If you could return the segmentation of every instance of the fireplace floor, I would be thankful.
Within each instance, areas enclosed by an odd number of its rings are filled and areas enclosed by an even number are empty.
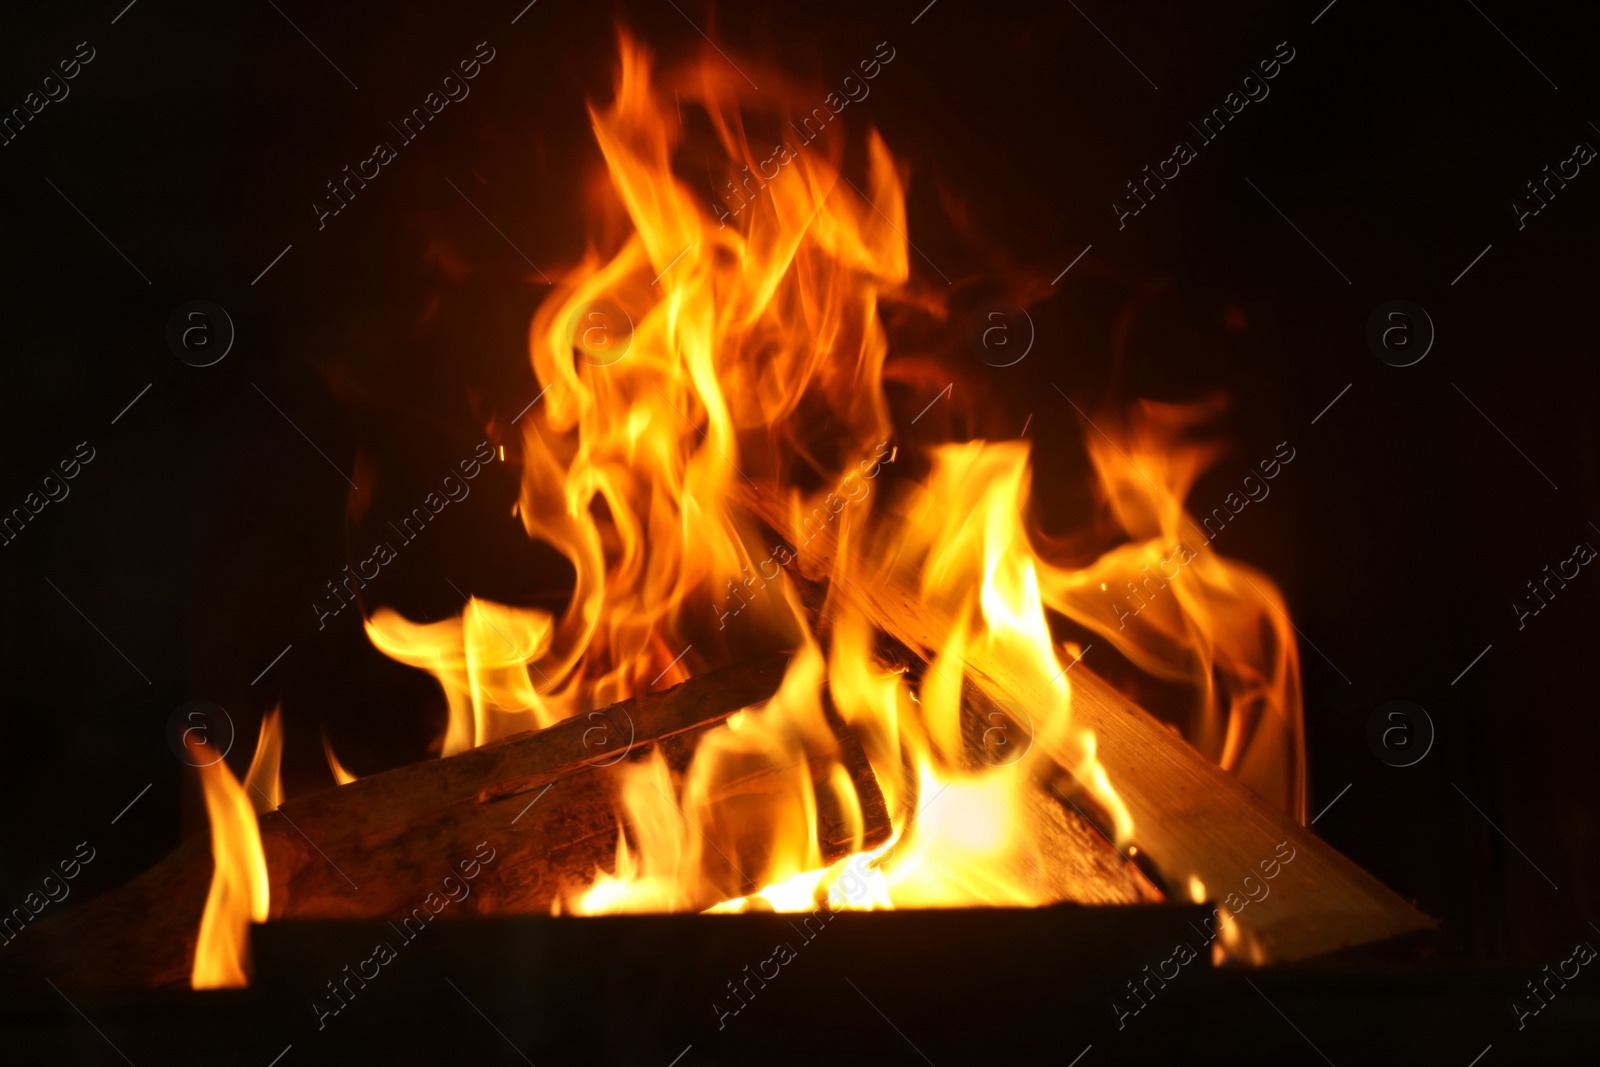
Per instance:
[[[1272,969],[1211,968],[1205,956],[1177,965],[1174,946],[1199,944],[1203,908],[1169,905],[1106,907],[1063,905],[1049,908],[784,915],[511,918],[437,923],[403,930],[384,922],[283,922],[255,928],[256,982],[248,991],[111,995],[54,991],[41,979],[38,995],[12,995],[0,1004],[0,1050],[6,1063],[258,1063],[262,1065],[441,1062],[692,1065],[801,1062],[965,1064],[1013,1058],[1069,1063],[1208,1062],[1394,1062],[1403,1058],[1466,1064],[1491,1044],[1498,1062],[1529,1062],[1594,1038],[1600,995],[1574,982],[1519,1031],[1510,1004],[1534,973],[1526,967],[1459,966],[1370,957]]]

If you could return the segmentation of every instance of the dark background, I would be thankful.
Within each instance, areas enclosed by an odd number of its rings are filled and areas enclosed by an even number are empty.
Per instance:
[[[875,125],[910,172],[909,221],[917,283],[1032,277],[1038,343],[1020,365],[996,370],[976,361],[955,318],[946,348],[960,409],[985,434],[1016,435],[1031,415],[1041,518],[1064,532],[1087,500],[1082,423],[1052,384],[1088,411],[1226,392],[1230,455],[1195,488],[1191,508],[1209,510],[1283,439],[1297,460],[1216,542],[1280,582],[1301,631],[1312,794],[1319,834],[1442,922],[1445,954],[1545,962],[1567,954],[1597,910],[1595,637],[1600,579],[1588,567],[1520,631],[1511,602],[1582,540],[1600,547],[1592,302],[1600,179],[1588,167],[1519,231],[1510,202],[1581,139],[1597,147],[1592,8],[1557,5],[1312,3],[997,5],[948,0],[861,5],[537,2],[437,5],[112,3],[9,6],[0,19],[0,107],[11,109],[84,39],[96,57],[0,154],[6,356],[0,369],[0,508],[14,508],[82,440],[96,457],[0,556],[0,896],[7,909],[85,838],[99,853],[74,890],[84,896],[125,880],[205,824],[193,774],[167,748],[166,725],[184,700],[216,701],[238,725],[237,772],[267,709],[285,707],[289,795],[328,785],[320,732],[358,774],[423,757],[443,726],[443,703],[430,679],[373,652],[349,609],[318,630],[311,602],[365,544],[347,533],[347,509],[399,514],[539,392],[526,359],[526,326],[551,274],[579,258],[598,161],[583,102],[609,100],[619,19],[668,62],[699,54],[703,28],[751,74],[767,61],[798,77],[834,83],[885,40],[897,57],[841,119],[855,148]],[[368,601],[439,619],[474,592],[508,601],[560,603],[561,567],[528,545],[510,512],[516,471],[496,464],[368,589]],[[482,40],[497,52],[471,86],[320,232],[310,204]],[[1123,230],[1109,204],[1213,106],[1283,40],[1296,54],[1254,102]],[[1423,305],[1438,333],[1428,358],[1406,369],[1385,365],[1366,344],[1368,315],[1393,298]],[[171,312],[193,298],[221,304],[238,332],[230,354],[208,369],[180,363],[164,339]],[[1377,760],[1365,737],[1372,710],[1396,698],[1424,706],[1438,734],[1426,759],[1400,770]],[[940,387],[892,392],[902,427]]]

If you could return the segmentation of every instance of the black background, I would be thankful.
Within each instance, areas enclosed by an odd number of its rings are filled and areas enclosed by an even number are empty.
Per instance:
[[[1302,636],[1313,811],[1322,836],[1442,922],[1446,954],[1545,962],[1567,952],[1597,911],[1595,627],[1600,581],[1588,568],[1520,631],[1511,602],[1580,541],[1600,546],[1592,321],[1597,190],[1588,167],[1519,231],[1511,200],[1596,131],[1592,9],[1557,5],[1312,3],[999,5],[946,0],[860,5],[538,2],[513,24],[522,3],[280,5],[114,2],[10,6],[0,18],[0,105],[9,111],[84,39],[95,59],[0,155],[5,327],[0,507],[11,509],[85,439],[97,456],[0,556],[0,891],[8,908],[81,839],[100,853],[75,889],[84,896],[125,880],[205,824],[194,778],[166,746],[166,723],[186,699],[215,700],[238,725],[241,772],[263,712],[284,705],[288,795],[328,785],[320,731],[359,774],[422,758],[443,726],[443,703],[430,680],[373,652],[350,610],[319,631],[310,603],[364,544],[346,543],[352,481],[373,513],[404,511],[536,394],[524,335],[549,273],[578,260],[598,160],[583,102],[610,100],[617,20],[669,62],[707,48],[692,19],[753,75],[771,63],[800,78],[834,81],[887,40],[897,56],[842,120],[856,148],[875,125],[910,173],[909,222],[916,282],[1033,277],[1038,343],[1020,365],[994,370],[973,359],[957,321],[944,349],[970,431],[1034,438],[1041,519],[1065,532],[1087,499],[1082,424],[1053,383],[1089,412],[1148,396],[1177,401],[1226,392],[1230,455],[1196,487],[1191,507],[1209,509],[1282,439],[1298,450],[1269,499],[1246,510],[1216,545],[1272,574],[1285,591]],[[510,517],[516,471],[497,465],[369,590],[369,601],[438,619],[474,592],[517,603],[559,603],[563,571]],[[497,51],[471,88],[319,232],[311,203],[482,40]],[[1213,144],[1121,231],[1110,203],[1283,40],[1296,56]],[[1426,307],[1438,334],[1428,358],[1406,369],[1380,363],[1364,339],[1372,309],[1398,297]],[[238,336],[226,360],[201,370],[178,361],[164,340],[169,314],[197,297],[227,308]],[[1438,739],[1418,766],[1386,767],[1366,744],[1368,715],[1394,698],[1426,707]],[[902,427],[940,387],[891,393]]]

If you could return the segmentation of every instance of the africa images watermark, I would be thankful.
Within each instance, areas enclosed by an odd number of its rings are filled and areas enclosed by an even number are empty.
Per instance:
[[[1548,563],[1543,568],[1543,577],[1536,586],[1535,580],[1529,580],[1525,583],[1531,598],[1527,601],[1512,600],[1511,607],[1517,618],[1519,630],[1525,629],[1527,618],[1538,615],[1567,583],[1579,577],[1582,567],[1595,559],[1596,552],[1586,541],[1576,545],[1571,556],[1559,562],[1554,570]],[[1544,595],[1539,595],[1542,587]]]
[[[36,117],[52,102],[59,103],[67,98],[71,90],[67,83],[78,76],[82,69],[96,57],[96,51],[84,40],[74,47],[72,57],[58,61],[59,77],[55,69],[41,78],[38,89],[30,90],[23,99],[22,106],[13,108],[0,119],[0,146],[9,146]]]
[[[791,921],[790,926],[796,931],[800,949],[815,940],[837,914],[848,904],[861,904],[869,898],[869,874],[864,855],[858,854],[851,859],[834,885],[830,887],[826,903],[821,903],[795,927]],[[782,973],[782,968],[798,958],[799,952],[787,941],[776,944],[770,955],[759,962],[753,970],[747,963],[742,970],[742,979],[725,982],[730,996],[725,1000],[714,1000],[710,1006],[718,1021],[718,1030],[726,1029],[728,1019],[739,1014],[757,994]]]
[[[1127,1019],[1139,1014],[1166,984],[1179,977],[1183,967],[1194,960],[1226,930],[1228,920],[1236,917],[1252,904],[1265,902],[1271,891],[1269,884],[1296,856],[1298,851],[1287,840],[1277,843],[1273,856],[1259,862],[1260,880],[1253,872],[1242,879],[1243,896],[1235,889],[1224,896],[1221,908],[1214,908],[1210,917],[1201,921],[1206,929],[1195,928],[1200,935],[1201,947],[1197,950],[1185,941],[1175,946],[1171,954],[1157,963],[1154,972],[1148,964],[1143,967],[1143,978],[1126,981],[1126,986],[1131,994],[1126,1003],[1114,1001],[1111,1006],[1117,1018],[1119,1031],[1125,1029]],[[1173,966],[1170,973],[1165,969],[1169,965]]]
[[[1252,502],[1258,503],[1270,496],[1271,488],[1267,483],[1276,478],[1297,453],[1286,440],[1276,446],[1273,457],[1258,462],[1260,479],[1253,473],[1242,478],[1239,489],[1228,492],[1221,503],[1201,520],[1208,544]],[[1154,575],[1149,564],[1142,565],[1143,579],[1136,585],[1132,578],[1125,581],[1127,596],[1122,600],[1112,600],[1111,607],[1121,630],[1143,611],[1168,582],[1177,578],[1182,568],[1198,556],[1198,552],[1186,541],[1180,541],[1157,561]],[[1170,574],[1165,568],[1170,565]]]
[[[1526,1028],[1528,1019],[1537,1016],[1554,1000],[1559,990],[1566,988],[1567,981],[1574,980],[1580,975],[1581,969],[1596,958],[1596,950],[1587,942],[1579,942],[1574,947],[1571,955],[1557,964],[1554,972],[1549,964],[1545,965],[1537,985],[1533,979],[1526,980],[1526,984],[1531,1000],[1513,999],[1509,1006],[1518,1023],[1518,1031]],[[1569,965],[1573,966],[1570,973],[1565,969]]]
[[[1296,52],[1285,40],[1276,44],[1273,57],[1258,61],[1259,78],[1253,71],[1242,79],[1238,90],[1230,90],[1224,97],[1221,104],[1202,117],[1198,127],[1192,121],[1187,124],[1194,130],[1202,147],[1209,145],[1252,102],[1263,102],[1271,92],[1267,83],[1295,58]],[[1180,175],[1183,167],[1198,157],[1198,150],[1188,140],[1178,140],[1173,147],[1172,154],[1158,163],[1154,172],[1148,164],[1143,167],[1144,176],[1137,185],[1133,179],[1124,183],[1130,196],[1126,202],[1115,200],[1110,204],[1119,223],[1118,230],[1126,229],[1126,219],[1138,215],[1167,183]]]
[[[24,497],[22,503],[0,518],[0,547],[7,546],[18,537],[26,526],[51,503],[64,501],[71,491],[68,485],[96,455],[94,448],[85,440],[76,445],[72,456],[58,461],[56,465],[59,474],[54,470],[42,478],[39,490],[29,491]]]
[[[464,101],[472,90],[466,83],[476,77],[497,55],[485,40],[476,46],[473,57],[458,61],[459,77],[454,73],[443,76],[437,90],[430,90],[419,104],[396,125],[392,121],[388,124],[397,132],[399,147],[404,148],[417,138],[425,127],[452,102]],[[324,182],[330,197],[311,203],[320,230],[325,229],[327,219],[339,214],[366,184],[380,175],[383,167],[398,158],[398,151],[388,140],[375,143],[369,156],[359,161],[353,171],[348,164],[342,168],[343,177]]]
[[[1214,541],[1223,528],[1236,517],[1251,503],[1265,501],[1271,490],[1264,482],[1273,480],[1296,456],[1296,451],[1286,440],[1276,445],[1273,457],[1259,461],[1258,466],[1263,480],[1257,479],[1253,474],[1243,477],[1240,486],[1243,496],[1237,491],[1230,491],[1224,498],[1221,506],[1214,508],[1201,521],[1209,541]],[[1214,520],[1218,527],[1213,531],[1211,524]]]
[[[1574,145],[1571,156],[1558,162],[1554,170],[1547,163],[1543,168],[1539,179],[1525,181],[1528,200],[1512,200],[1510,207],[1517,220],[1519,231],[1526,228],[1527,220],[1541,213],[1558,191],[1566,187],[1566,181],[1577,178],[1581,172],[1581,168],[1596,157],[1596,150],[1586,142],[1580,141]]]
[[[1166,588],[1166,582],[1177,578],[1182,568],[1199,555],[1186,541],[1180,541],[1165,555],[1156,562],[1156,574],[1150,574],[1150,564],[1143,564],[1144,578],[1137,587],[1132,579],[1125,580],[1129,601],[1113,601],[1112,606],[1119,622],[1118,631],[1125,629],[1129,620],[1137,617],[1154,600],[1157,593]],[[1165,566],[1172,563],[1176,557],[1176,562],[1171,573],[1166,573]],[[1128,606],[1132,601],[1137,601],[1137,607]],[[1151,580],[1156,581],[1156,587],[1151,587]]]
[[[442,880],[443,895],[432,891],[402,919],[400,927],[395,927],[400,948],[404,948],[417,938],[431,920],[451,902],[460,903],[470,895],[468,883],[482,873],[483,867],[495,859],[498,852],[485,841],[476,846],[473,858],[461,860],[456,866],[460,873],[459,879],[454,870]],[[382,968],[398,958],[399,953],[387,940],[375,945],[371,955],[359,961],[353,970],[347,963],[342,969],[344,977],[325,983],[331,995],[327,1003],[315,998],[309,1004],[317,1019],[319,1030],[325,1029],[327,1019],[337,1015],[349,1006],[346,999],[353,1000],[358,990],[364,990],[368,982],[376,979],[382,972]]]
[[[422,503],[401,519],[398,528],[393,521],[387,522],[403,546],[421,536],[422,530],[452,502],[463,502],[471,493],[469,482],[481,474],[482,466],[494,461],[495,449],[486,439],[476,447],[473,457],[459,461],[460,479],[453,473],[444,477],[438,491],[429,491]],[[314,601],[310,604],[317,617],[319,630],[324,629],[328,620],[356,601],[356,591],[379,576],[381,568],[397,558],[397,550],[388,540],[377,542],[368,558],[358,561],[354,570],[347,564],[340,579],[325,582],[330,596],[326,604]]]
[[[852,471],[844,477],[839,486],[841,494],[832,492],[800,522],[807,538],[794,548],[781,544],[776,546],[765,560],[757,564],[755,573],[747,573],[739,585],[732,578],[727,581],[728,598],[722,611],[713,606],[719,620],[719,630],[726,628],[726,620],[737,615],[752,602],[746,595],[759,593],[795,560],[797,551],[813,540],[851,503],[861,503],[871,492],[865,482],[877,478],[885,465],[894,462],[895,451],[886,440],[879,443],[874,454],[858,464],[859,473]],[[776,569],[769,575],[764,569],[765,564],[773,564]],[[851,479],[856,479],[857,492],[850,488]],[[749,566],[745,565],[742,569],[749,572]]]
[[[787,140],[775,146],[771,155],[756,164],[756,174],[751,174],[749,164],[743,166],[744,179],[737,185],[732,178],[724,183],[737,199],[739,206],[730,209],[724,194],[713,189],[719,209],[719,229],[724,228],[730,218],[738,214],[766,188],[766,184],[777,179],[785,166],[793,162],[799,151],[820,137],[828,124],[839,116],[850,103],[864,101],[870,94],[871,89],[866,83],[879,75],[898,53],[885,40],[877,45],[873,57],[858,61],[859,79],[852,73],[841,80],[840,90],[827,92],[822,103],[801,119],[798,127],[791,118],[790,125],[799,137],[799,149],[792,147]],[[769,175],[766,169],[770,164],[772,170]],[[757,188],[750,188],[753,181]]]
[[[24,928],[50,904],[63,902],[71,892],[68,883],[80,873],[82,868],[95,858],[96,850],[86,840],[76,846],[72,858],[59,861],[60,878],[54,873],[44,876],[40,884],[44,895],[35,890],[27,893],[21,904],[0,920],[0,947],[6,947],[19,936]]]

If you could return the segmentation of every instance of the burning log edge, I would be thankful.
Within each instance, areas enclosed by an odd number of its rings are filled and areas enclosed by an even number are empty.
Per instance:
[[[697,677],[658,693],[648,693],[534,732],[520,734],[446,758],[414,763],[288,802],[258,818],[269,872],[271,919],[429,916],[423,900],[457,893],[465,881],[455,865],[484,860],[464,899],[450,904],[451,914],[548,914],[561,891],[588,882],[597,868],[613,866],[618,842],[612,766],[658,748],[674,771],[687,767],[700,736],[737,711],[769,700],[782,680],[788,656],[772,655]],[[38,927],[0,966],[0,988],[35,985],[42,973],[69,990],[127,990],[187,985],[212,869],[209,834],[198,834],[140,877]],[[862,810],[859,822],[830,789],[817,788],[818,842],[826,862],[887,842],[892,830],[882,793],[857,739],[836,720],[837,749],[810,754],[811,781],[825,784],[835,760],[847,769]],[[766,768],[727,782],[713,799],[717,804],[792,786],[791,767]],[[729,869],[708,872],[732,897],[759,889],[726,857]],[[763,857],[740,851],[746,867]],[[477,849],[481,842],[494,851],[490,861]]]
[[[1224,942],[1232,954],[1261,964],[1291,962],[1433,929],[1437,923],[1399,897],[1370,874],[1270,805],[1192,748],[1181,737],[1079,663],[1070,673],[1073,724],[1094,731],[1098,759],[1133,817],[1137,845],[1159,869],[1171,891],[1182,896],[1196,878],[1211,901],[1240,903],[1223,916]],[[944,645],[955,621],[923,600],[913,586],[889,576],[862,583],[838,578],[839,524],[829,523],[816,533],[795,531],[789,503],[767,487],[753,487],[742,494],[746,508],[766,526],[804,546],[795,555],[800,574],[811,583],[828,582],[828,595],[848,602],[892,640],[926,661]],[[977,646],[968,649],[968,678],[988,700],[1001,707],[1049,707],[1049,695]],[[1082,753],[1055,749],[1048,753],[1062,769],[1076,766]],[[1282,842],[1293,848],[1293,861],[1280,864]],[[810,602],[825,624],[829,605]],[[1251,902],[1264,885],[1268,895]]]

